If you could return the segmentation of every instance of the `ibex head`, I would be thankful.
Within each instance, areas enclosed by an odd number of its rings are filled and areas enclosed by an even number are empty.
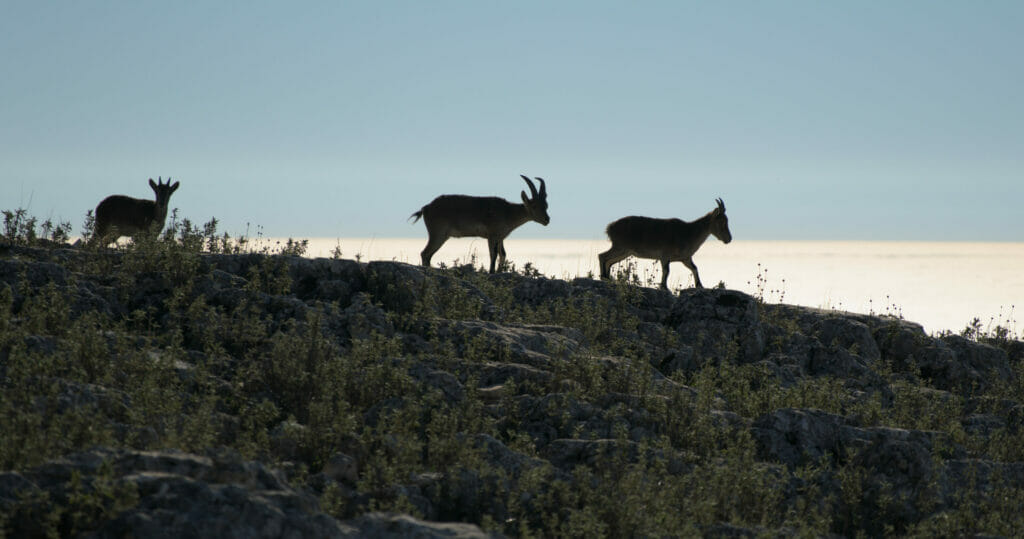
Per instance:
[[[525,191],[521,192],[522,201],[531,219],[545,226],[549,224],[550,218],[547,212],[548,205],[546,201],[546,188],[544,180],[538,177],[534,178],[541,184],[539,192],[528,177],[521,175],[531,191],[532,198],[528,198]]]
[[[726,215],[724,203],[721,198],[716,198],[717,208],[712,213],[712,219],[710,227],[711,233],[722,242],[728,244],[732,238],[728,225],[728,219]]]
[[[178,189],[180,182],[176,182],[171,186],[171,178],[169,177],[167,182],[163,184],[162,179],[158,178],[158,182],[154,182],[150,177],[149,182],[150,187],[154,190],[156,197],[156,203],[159,208],[167,208],[171,194]]]

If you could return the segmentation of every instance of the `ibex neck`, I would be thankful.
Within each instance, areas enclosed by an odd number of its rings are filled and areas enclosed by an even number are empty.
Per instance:
[[[531,220],[531,219],[525,205],[520,203],[520,204],[512,204],[512,212],[511,229],[515,229]]]
[[[153,222],[162,224],[165,222],[168,209],[168,204],[161,204],[157,202],[154,205]]]
[[[711,226],[713,217],[712,213],[708,213],[694,222],[697,233],[695,240],[698,247],[703,244],[711,233]]]

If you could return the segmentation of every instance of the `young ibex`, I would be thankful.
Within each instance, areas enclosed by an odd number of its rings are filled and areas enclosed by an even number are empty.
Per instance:
[[[677,219],[661,219],[637,216],[624,217],[609,224],[605,230],[613,245],[609,250],[599,255],[601,278],[610,279],[610,266],[631,255],[641,258],[657,259],[661,261],[663,273],[660,287],[666,290],[670,261],[680,261],[692,271],[697,289],[703,287],[692,257],[711,233],[727,245],[732,239],[723,201],[719,198],[715,209],[696,221],[688,222]]]
[[[451,237],[482,237],[487,239],[490,257],[490,273],[503,264],[506,256],[503,241],[514,229],[531,220],[546,226],[550,221],[547,209],[545,181],[540,178],[535,178],[540,184],[539,192],[528,177],[521,175],[531,191],[532,198],[528,198],[525,191],[521,192],[522,204],[515,204],[498,197],[480,197],[460,195],[445,195],[439,196],[410,216],[414,223],[422,216],[428,232],[428,242],[421,254],[422,266],[429,266],[432,255]]]
[[[95,211],[95,225],[93,241],[104,246],[122,236],[157,235],[162,229],[167,215],[169,199],[172,193],[178,189],[180,182],[171,183],[171,178],[164,184],[160,178],[156,184],[150,177],[149,184],[156,194],[155,200],[138,199],[122,195],[112,195],[100,202]]]

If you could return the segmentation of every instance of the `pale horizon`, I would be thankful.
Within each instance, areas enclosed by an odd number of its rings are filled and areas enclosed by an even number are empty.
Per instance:
[[[1019,278],[1019,269],[1024,266],[1024,242],[838,241],[800,240],[734,240],[727,246],[711,237],[693,257],[705,286],[714,287],[722,280],[727,287],[753,295],[761,294],[769,303],[785,303],[866,314],[892,314],[922,325],[929,334],[945,330],[959,332],[977,316],[984,325],[999,324],[1020,332],[1016,322],[1016,308],[1024,308],[1024,279]],[[504,241],[509,261],[521,271],[527,262],[549,278],[569,279],[599,275],[597,255],[611,244],[606,240],[509,238]],[[334,248],[339,245],[344,259],[385,260],[417,265],[426,238],[370,238],[309,238],[308,257],[330,257]],[[432,267],[468,263],[475,257],[476,268],[486,267],[489,260],[486,240],[475,238],[450,239],[434,256]],[[657,285],[662,271],[658,261],[631,258],[640,277]],[[679,262],[670,265],[669,289],[693,286],[690,272]],[[285,239],[266,239],[268,245]]]
[[[1024,336],[1016,321],[1016,307],[1024,307],[1024,280],[1018,276],[1024,264],[1024,242],[980,242],[824,240],[733,240],[728,246],[711,237],[693,256],[706,288],[724,282],[726,287],[761,297],[769,303],[783,303],[862,314],[893,315],[922,325],[929,334],[945,331],[959,332],[977,317],[985,327],[1002,326]],[[509,261],[520,272],[529,264],[545,277],[558,279],[595,278],[599,275],[598,255],[611,245],[607,239],[509,238],[504,241]],[[246,250],[277,252],[290,240],[308,241],[305,258],[332,258],[340,247],[341,258],[363,262],[390,261],[418,266],[427,237],[273,237],[259,235],[232,237],[247,240]],[[451,238],[433,255],[432,268],[470,264],[484,272],[490,262],[485,238]],[[631,257],[612,267],[612,273],[631,261],[645,286],[656,287],[660,281],[660,262]],[[691,273],[678,261],[670,265],[669,289],[673,291],[693,286]],[[72,244],[81,238],[73,235]],[[131,240],[121,237],[120,244]]]

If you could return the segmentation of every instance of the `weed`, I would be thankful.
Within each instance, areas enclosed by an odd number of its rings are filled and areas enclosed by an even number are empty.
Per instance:
[[[768,271],[766,267],[762,267],[761,263],[757,263],[757,272],[753,282],[747,281],[746,285],[754,287],[754,296],[760,303],[768,303],[774,301],[780,304],[784,302],[785,294],[785,278],[781,279],[780,284],[777,288],[772,287],[769,283]]]
[[[14,210],[3,210],[3,231],[0,237],[4,242],[11,245],[34,246],[62,245],[70,239],[71,223],[62,221],[54,223],[50,218],[39,224],[37,218],[29,215],[27,209],[19,208]]]

